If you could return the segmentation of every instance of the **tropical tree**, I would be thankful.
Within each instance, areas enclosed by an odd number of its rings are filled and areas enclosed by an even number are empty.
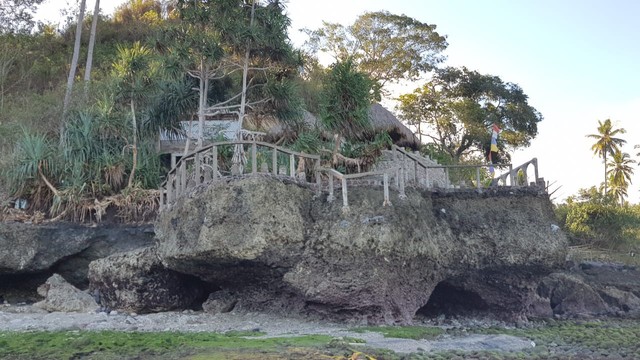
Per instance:
[[[624,199],[627,195],[627,190],[631,182],[631,178],[634,172],[632,165],[636,163],[636,161],[631,159],[629,153],[623,153],[618,150],[613,155],[609,162],[608,167],[609,182],[611,185],[611,190],[612,194],[615,198],[620,200],[620,204],[623,205]]]
[[[333,64],[325,81],[321,95],[321,119],[325,127],[348,138],[357,138],[362,136],[363,132],[371,129],[371,124],[368,116],[368,112],[371,102],[371,90],[374,82],[364,73],[357,71],[351,58]]]
[[[118,50],[118,58],[113,65],[113,75],[116,81],[116,90],[120,98],[129,105],[131,114],[131,124],[132,132],[130,144],[132,152],[132,168],[129,177],[127,187],[132,187],[138,162],[138,133],[139,123],[137,117],[137,112],[136,103],[140,101],[149,99],[151,96],[151,90],[155,88],[154,83],[157,78],[156,76],[159,71],[158,66],[151,60],[152,51],[137,42],[131,47],[120,47]]]
[[[440,53],[447,48],[446,37],[442,36],[436,32],[436,26],[421,22],[405,15],[398,15],[392,14],[387,11],[367,12],[358,17],[352,25],[344,26],[340,24],[324,22],[322,28],[315,30],[302,30],[310,37],[306,46],[314,53],[321,52],[333,55],[335,59],[343,61],[350,57],[359,70],[364,72],[376,82],[380,90],[389,82],[396,82],[402,79],[415,80],[423,73],[431,70],[445,58]]]
[[[585,135],[589,138],[596,139],[596,141],[591,148],[595,155],[601,156],[603,158],[604,168],[604,194],[607,194],[607,178],[608,174],[607,167],[607,155],[610,154],[612,155],[619,151],[619,146],[625,144],[626,140],[616,137],[617,135],[626,133],[625,128],[614,129],[610,119],[607,119],[603,122],[598,120],[597,134],[593,134]]]
[[[99,17],[100,5],[100,0],[96,0],[93,15],[88,48],[87,52],[87,56],[84,77],[84,95],[86,100],[88,97],[89,86],[91,78],[91,74],[93,62],[93,55],[94,51],[96,34],[97,30],[97,25]]]
[[[447,154],[454,163],[473,155],[484,155],[490,144],[490,126],[495,123],[501,128],[500,139],[501,157],[508,157],[505,147],[515,148],[528,146],[537,133],[537,124],[542,120],[542,116],[535,108],[528,104],[528,97],[517,84],[503,82],[499,77],[480,73],[463,68],[447,68],[436,70],[432,80],[411,93],[400,95],[398,109],[402,119],[419,127],[420,134],[430,139],[440,151]]]
[[[65,95],[63,103],[63,118],[60,124],[60,139],[62,143],[64,140],[64,129],[65,119],[69,106],[73,89],[74,80],[80,52],[81,38],[82,26],[86,4],[86,0],[81,0],[77,19],[75,39],[74,49],[71,64],[69,70]]]
[[[37,7],[45,0],[0,0],[0,33],[9,34],[28,34],[33,28],[35,24],[33,16],[37,9]]]

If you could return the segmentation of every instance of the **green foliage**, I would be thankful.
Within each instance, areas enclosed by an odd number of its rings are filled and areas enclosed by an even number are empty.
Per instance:
[[[45,0],[3,0],[0,3],[0,34],[5,33],[14,34],[12,33],[28,34],[33,29],[35,22],[33,16],[39,5]]]
[[[232,350],[245,351],[249,354],[253,353],[281,351],[291,347],[304,347],[309,348],[322,346],[330,343],[331,337],[322,335],[316,335],[282,338],[253,338],[261,333],[233,332],[224,334],[212,333],[178,333],[166,332],[146,333],[105,331],[99,332],[89,331],[71,332],[15,332],[0,333],[0,357],[16,359],[62,359],[81,358],[89,355],[93,358],[108,359],[130,359],[144,357],[169,356],[165,358],[182,358],[187,355],[197,353],[207,354],[207,358],[217,358]]]
[[[601,156],[603,158],[604,168],[604,193],[607,193],[608,180],[607,177],[609,173],[607,169],[608,164],[607,159],[607,155],[612,155],[615,153],[620,151],[619,147],[626,143],[626,140],[616,137],[617,135],[626,133],[626,130],[622,128],[618,129],[614,129],[610,119],[607,119],[603,122],[598,119],[598,133],[586,135],[588,138],[595,139],[596,141],[591,148],[595,155]]]
[[[354,330],[359,333],[368,332],[378,332],[389,338],[394,338],[413,339],[417,340],[424,339],[434,339],[444,334],[445,332],[442,328],[436,327],[410,326],[382,326],[376,327],[371,326],[367,327],[361,327]]]
[[[431,81],[409,94],[401,95],[399,108],[401,118],[416,125],[424,124],[429,131],[425,135],[443,152],[448,153],[454,163],[473,155],[484,156],[489,148],[491,135],[490,126],[495,123],[502,129],[498,142],[500,150],[498,156],[503,159],[508,159],[507,150],[528,146],[537,133],[537,123],[542,120],[541,114],[534,108],[528,104],[527,96],[517,84],[503,82],[498,76],[486,75],[463,68],[459,69],[449,67],[436,71]],[[501,162],[500,158],[493,161]]]
[[[325,126],[332,131],[339,133],[348,138],[362,138],[363,133],[371,129],[371,124],[368,116],[368,112],[371,100],[372,81],[363,73],[357,71],[352,59],[347,60],[333,64],[327,77],[321,95],[321,118]]]
[[[556,216],[560,223],[569,234],[574,244],[588,244],[606,248],[623,250],[640,248],[640,205],[630,205],[620,206],[615,204],[615,199],[610,195],[604,196],[593,186],[587,190],[581,190],[577,196],[568,198],[567,203],[556,206]]]
[[[398,15],[392,14],[386,11],[367,12],[359,16],[351,26],[345,26],[335,23],[323,22],[323,27],[316,30],[304,30],[310,37],[307,45],[314,52],[321,51],[332,55],[341,61],[351,58],[359,71],[366,73],[380,88],[388,82],[396,82],[403,79],[414,80],[423,73],[432,69],[444,59],[440,54],[447,46],[446,38],[436,33],[436,26],[418,21],[405,15]]]

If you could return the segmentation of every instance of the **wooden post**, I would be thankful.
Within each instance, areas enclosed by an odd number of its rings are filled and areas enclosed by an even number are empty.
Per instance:
[[[218,153],[217,146],[213,146],[212,149],[212,178],[215,182],[218,176]]]
[[[176,164],[176,156],[173,152],[171,155],[171,167],[172,169],[175,168]]]
[[[277,165],[278,151],[276,147],[274,147],[272,153],[272,167],[273,175],[278,175],[278,167]]]
[[[182,180],[181,184],[182,186],[181,194],[183,194],[186,192],[188,183],[187,174],[187,166],[186,161],[183,161],[181,165],[181,176]]]
[[[252,175],[256,175],[257,173],[257,145],[255,139],[254,140],[252,144]]]
[[[425,167],[425,187],[428,188],[430,187],[429,180],[429,174],[428,167]]]
[[[290,177],[295,178],[295,156],[292,154],[291,153],[289,157],[290,173],[289,171]]]
[[[195,155],[195,186],[201,184],[201,154],[202,153],[198,152]]]
[[[164,190],[162,186],[160,186],[159,189],[160,198],[159,201],[159,209],[162,210],[166,204],[165,195],[166,191]]]
[[[446,185],[445,183],[445,188],[449,188],[450,186],[449,172],[449,168],[445,166],[444,168],[445,172],[445,179]]]
[[[331,202],[335,200],[334,193],[334,183],[333,185],[334,177],[333,175],[330,171],[329,174],[329,194],[326,201]]]
[[[476,185],[477,189],[481,189],[480,178],[480,166],[476,167]]]
[[[342,187],[343,207],[343,211],[348,209],[349,208],[348,203],[348,198],[347,183],[347,179],[343,177],[341,180],[342,180]]]
[[[167,199],[167,204],[172,204],[174,200],[174,190],[173,192],[174,187],[175,177],[172,173],[168,175],[166,188],[167,194],[166,193]]]
[[[510,186],[515,186],[515,177],[513,171],[513,167],[511,163],[509,166],[509,175]]]
[[[537,158],[533,158],[531,162],[533,163],[534,167],[535,181],[536,185],[538,184],[539,174],[538,169]]]
[[[400,193],[399,195],[400,199],[404,199],[406,198],[405,189],[405,179],[404,168],[401,168],[400,171],[400,184],[399,189]]]
[[[384,199],[383,204],[383,206],[391,206],[391,203],[389,197],[389,174],[385,172],[383,175]]]
[[[319,196],[321,195],[321,175],[319,170],[320,166],[320,159],[317,159],[316,162],[314,171],[316,180],[316,187],[317,185],[316,191],[316,195]]]

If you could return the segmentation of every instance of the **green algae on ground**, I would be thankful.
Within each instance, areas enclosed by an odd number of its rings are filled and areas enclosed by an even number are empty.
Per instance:
[[[208,352],[213,349],[222,352],[231,350],[272,353],[280,353],[288,348],[301,347],[318,347],[326,345],[333,339],[329,336],[319,335],[279,338],[255,338],[256,333],[236,333],[230,334],[204,333],[141,332],[91,331],[67,331],[63,332],[0,332],[0,358],[23,359],[122,359],[130,358],[149,359],[175,358],[175,354],[182,358]]]
[[[369,326],[365,327],[361,327],[353,330],[356,332],[362,333],[367,331],[372,332],[377,332],[382,334],[388,338],[399,338],[419,340],[422,339],[434,339],[446,332],[442,329],[437,327],[411,326]]]

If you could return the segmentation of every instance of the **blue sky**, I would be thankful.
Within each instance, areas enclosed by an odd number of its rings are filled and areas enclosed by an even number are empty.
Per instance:
[[[322,0],[289,0],[287,10],[292,22],[290,36],[295,45],[301,45],[305,37],[296,29],[321,27],[322,20],[350,24],[365,11],[387,10],[392,13],[408,15],[420,21],[437,25],[437,31],[448,38],[449,46],[445,53],[448,58],[446,65],[467,67],[480,72],[499,76],[505,81],[519,84],[529,96],[529,102],[543,114],[544,119],[539,125],[539,134],[530,147],[512,154],[515,165],[535,157],[539,159],[541,176],[561,187],[554,195],[560,200],[582,188],[600,184],[603,179],[602,161],[590,152],[591,141],[584,136],[596,132],[597,120],[611,119],[616,126],[628,130],[623,136],[629,143],[622,149],[634,156],[640,149],[633,149],[633,145],[640,144],[640,62],[640,1],[626,0],[593,1],[559,0],[510,0],[465,1],[461,0]],[[631,202],[638,203],[640,196],[640,168],[636,168],[637,174],[629,191]],[[101,0],[104,11],[110,13],[120,0]],[[407,92],[421,84],[403,84],[398,91]],[[93,0],[87,0],[87,9],[93,9]],[[48,0],[59,7],[63,1]],[[50,8],[45,12],[52,14],[57,13]]]

